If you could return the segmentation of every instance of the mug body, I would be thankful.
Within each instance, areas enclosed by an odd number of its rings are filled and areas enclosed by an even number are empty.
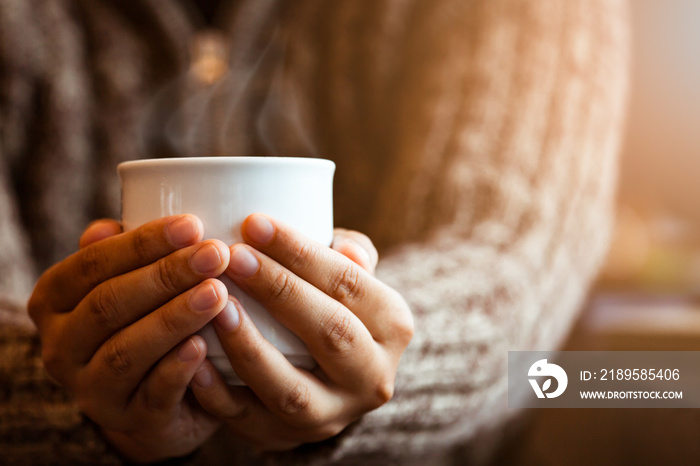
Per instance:
[[[229,245],[242,242],[241,223],[251,213],[264,213],[291,226],[313,240],[330,246],[333,236],[333,209],[332,188],[335,166],[333,162],[321,159],[282,157],[196,157],[194,158],[150,159],[121,163],[118,168],[122,191],[122,222],[125,232],[160,217],[188,213],[198,216],[204,225],[204,239],[218,239]],[[264,337],[282,352],[293,365],[311,370],[316,364],[299,338],[273,318],[262,305],[244,293],[225,275],[220,278],[242,305]],[[208,356],[230,384],[243,384],[231,367],[211,325],[207,326],[199,332],[208,343]]]

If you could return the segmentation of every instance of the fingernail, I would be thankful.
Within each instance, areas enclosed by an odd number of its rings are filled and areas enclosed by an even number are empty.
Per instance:
[[[193,338],[189,338],[187,342],[179,349],[177,354],[179,359],[183,362],[188,362],[193,360],[199,356],[200,352],[192,339]]]
[[[213,244],[208,243],[196,250],[190,259],[190,264],[193,270],[198,273],[203,274],[209,273],[214,271],[221,265],[222,261],[219,251]]]
[[[226,304],[223,310],[219,313],[215,319],[216,324],[221,327],[221,329],[227,332],[233,331],[237,328],[240,323],[240,314],[235,304],[230,298]]]
[[[255,256],[244,246],[239,246],[234,248],[233,249],[229,264],[229,268],[235,273],[245,278],[253,276],[259,270],[259,263]]]
[[[165,231],[166,237],[171,244],[178,247],[184,246],[192,242],[198,234],[199,230],[198,222],[191,216],[185,216],[177,219],[166,226]]]
[[[275,231],[274,227],[266,217],[260,214],[253,214],[245,224],[246,232],[247,237],[257,244],[267,244],[272,238]]]
[[[204,311],[210,309],[218,302],[219,298],[215,288],[211,283],[206,283],[196,288],[190,298],[190,305],[193,310],[198,311]]]
[[[193,378],[193,382],[197,385],[202,388],[207,388],[212,385],[213,379],[212,374],[206,365],[202,365],[202,367],[194,374]]]

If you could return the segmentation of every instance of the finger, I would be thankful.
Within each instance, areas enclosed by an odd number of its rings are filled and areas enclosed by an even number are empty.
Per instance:
[[[81,236],[79,243],[79,247],[82,249],[100,240],[122,233],[122,226],[117,222],[110,219],[101,219],[90,223]]]
[[[191,245],[201,240],[203,227],[200,220],[192,215],[181,215],[152,221],[139,228],[111,237],[82,249],[50,268],[41,278],[38,285],[45,290],[46,301],[41,308],[61,312],[72,310],[95,286],[109,279],[149,264],[183,247]]]
[[[71,355],[71,361],[74,365],[79,366],[86,363],[100,346],[117,331],[134,322],[207,278],[217,277],[223,273],[229,261],[229,248],[219,240],[207,240],[199,244],[178,250],[154,263],[107,281],[96,287],[78,306],[75,311],[67,314],[61,325],[66,330],[58,343],[63,349],[64,354]],[[193,295],[190,307],[204,310],[210,308],[213,292],[210,287],[208,292],[202,291]],[[79,340],[73,337],[79,335]]]
[[[363,323],[344,306],[266,256],[246,245],[238,244],[231,248],[231,260],[227,273],[242,290],[262,304],[274,318],[297,335],[307,346],[310,353],[333,382],[356,391],[363,390],[375,376],[376,365],[381,362],[380,349]]]
[[[151,433],[157,437],[163,430],[175,428],[184,423],[195,423],[199,429],[198,436],[205,439],[216,430],[219,424],[216,418],[199,407],[185,401],[186,392],[194,374],[206,357],[206,342],[199,336],[195,335],[174,349],[159,362],[139,387],[136,393],[132,398],[125,414],[114,419],[108,424],[112,429],[119,428],[130,432],[136,424],[142,428],[149,427],[148,431],[141,435],[142,443],[150,448],[138,457],[142,458],[147,457],[157,439],[150,441],[147,436]],[[189,437],[181,437],[181,441],[171,447],[169,454],[174,457],[187,454],[194,448]],[[124,433],[119,431],[105,432],[110,440],[117,445],[122,438],[133,448],[133,438],[123,437]]]
[[[378,253],[371,240],[364,234],[354,231],[338,228],[334,229],[334,237],[331,248],[339,252],[359,265],[373,275],[378,261]]]
[[[100,393],[102,398],[108,400],[115,400],[125,406],[148,371],[166,354],[182,341],[198,331],[220,312],[226,302],[228,295],[225,285],[217,279],[208,279],[196,288],[180,296],[117,333],[99,348],[84,370],[80,373],[81,383],[89,383],[90,389]],[[214,295],[207,298],[211,300],[209,308],[203,309],[193,305],[199,298],[201,292]]]
[[[141,385],[130,403],[132,409],[157,415],[161,415],[165,418],[172,417],[170,413],[181,405],[188,386],[197,370],[205,359],[207,350],[206,341],[200,336],[194,335],[174,349],[163,358],[148,375]]]
[[[308,425],[320,418],[327,418],[335,415],[341,407],[341,400],[324,386],[319,379],[307,372],[296,368],[269,342],[261,334],[238,301],[231,297],[222,312],[213,322],[218,338],[235,372],[273,413],[286,422],[301,427]]]
[[[312,423],[315,419],[328,417],[337,411],[341,401],[332,393],[315,377],[309,373],[296,368],[269,342],[262,335],[236,298],[231,297],[222,312],[213,321],[217,336],[235,372],[273,413],[283,420],[293,425],[302,426]]]
[[[209,360],[205,360],[194,376],[190,385],[192,391],[197,401],[204,410],[227,424],[232,433],[245,441],[254,448],[259,448],[265,450],[286,450],[294,448],[303,442],[294,439],[290,433],[299,432],[298,428],[291,429],[271,412],[255,395],[248,387],[236,387],[227,385],[222,376],[216,369]]]
[[[375,340],[381,343],[394,339],[396,335],[393,323],[404,321],[409,313],[404,301],[394,290],[375,278],[351,260],[336,251],[309,239],[295,230],[275,220],[261,214],[253,214],[246,219],[243,225],[243,236],[246,242],[287,268],[296,275],[316,287],[335,300],[340,302],[358,316],[371,333]]]

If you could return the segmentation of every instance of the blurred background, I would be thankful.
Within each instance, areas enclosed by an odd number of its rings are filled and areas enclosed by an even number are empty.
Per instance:
[[[564,350],[700,350],[700,169],[700,0],[631,0],[633,59],[627,129],[623,142],[619,179],[617,225],[607,263]],[[528,428],[498,460],[497,464],[700,464],[700,409],[589,409],[530,410],[524,422]]]
[[[617,234],[601,284],[608,287],[658,292],[693,293],[700,288],[700,170],[700,22],[700,2],[696,0],[632,0],[634,54],[627,132],[624,141],[620,174],[618,223]]]

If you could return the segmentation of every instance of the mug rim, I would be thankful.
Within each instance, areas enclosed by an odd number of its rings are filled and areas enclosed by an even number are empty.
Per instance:
[[[201,157],[153,158],[133,160],[122,162],[117,165],[117,169],[120,171],[131,168],[165,167],[186,166],[246,165],[248,166],[283,165],[292,165],[296,166],[303,165],[325,165],[335,168],[335,163],[328,159],[305,157],[259,156],[203,156]]]

